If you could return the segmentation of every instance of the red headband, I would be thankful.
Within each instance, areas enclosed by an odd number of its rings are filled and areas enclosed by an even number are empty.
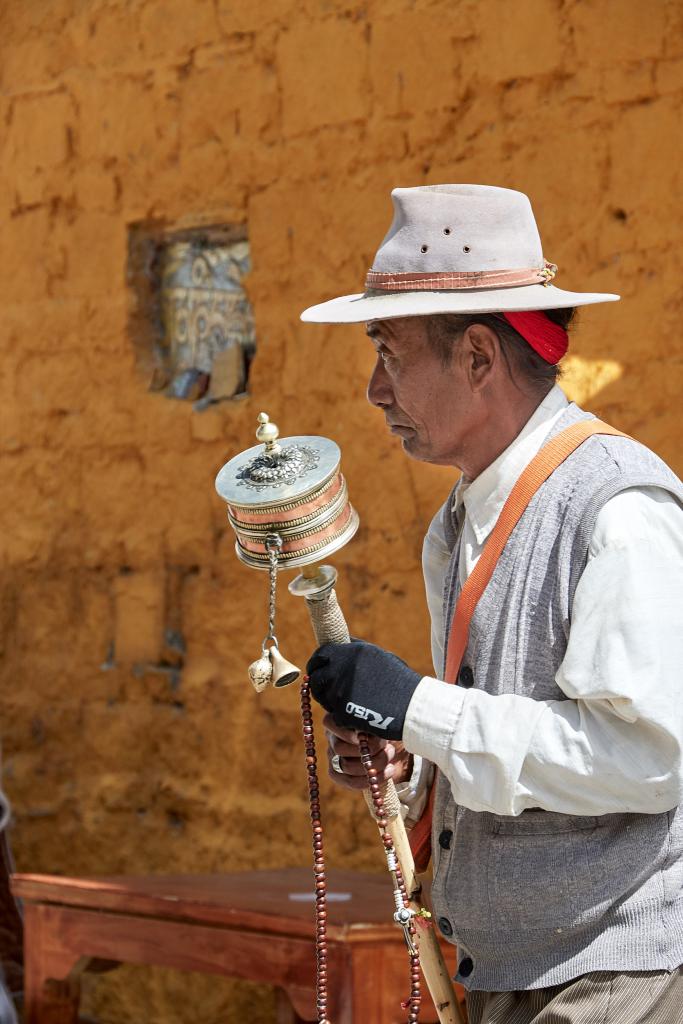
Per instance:
[[[542,311],[527,311],[523,312],[505,312],[501,314],[506,320],[528,343],[548,364],[557,364],[566,353],[568,348],[568,335],[566,330],[555,323]]]

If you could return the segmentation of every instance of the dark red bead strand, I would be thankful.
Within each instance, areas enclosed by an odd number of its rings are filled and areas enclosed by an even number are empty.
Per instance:
[[[319,785],[310,692],[308,677],[304,677],[301,687],[301,711],[309,791],[309,802],[312,832],[315,886],[316,946],[316,1000],[318,1019],[318,1024],[330,1024],[327,1014],[328,999],[327,978],[328,954],[327,931],[327,891],[323,845],[323,835],[319,797]]]
[[[362,762],[366,770],[376,818],[386,852],[393,853],[396,864],[394,876],[405,909],[410,909],[410,902],[391,836],[388,830],[388,822],[381,790],[382,786],[377,771],[372,765],[372,756],[369,749],[367,736],[359,733],[359,748]],[[409,926],[410,937],[416,950],[415,954],[409,952],[410,968],[410,997],[401,1005],[409,1011],[407,1024],[418,1024],[421,999],[421,974],[419,952],[417,951],[415,922],[411,920]]]

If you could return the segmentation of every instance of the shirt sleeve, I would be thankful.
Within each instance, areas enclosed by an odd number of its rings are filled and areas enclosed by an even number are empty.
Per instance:
[[[613,812],[656,813],[674,808],[683,798],[683,715],[681,711],[683,650],[681,608],[683,601],[683,511],[672,494],[657,488],[633,488],[612,498],[600,512],[590,545],[589,559],[575,592],[569,643],[555,680],[568,700],[540,701],[514,694],[493,696],[475,689],[466,690],[426,676],[419,684],[409,707],[404,734],[406,748],[434,762],[448,778],[456,801],[473,810],[514,816],[533,806],[563,813],[596,815]]]
[[[413,769],[410,779],[396,787],[397,796],[401,805],[401,811],[406,827],[410,828],[419,820],[426,805],[430,787],[434,773],[434,766],[428,761],[418,755],[413,755]]]

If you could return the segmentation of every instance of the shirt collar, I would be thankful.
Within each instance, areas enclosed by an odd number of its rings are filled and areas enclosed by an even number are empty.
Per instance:
[[[471,482],[462,476],[456,489],[453,510],[457,512],[463,504],[479,545],[482,544],[495,525],[503,506],[520,474],[541,448],[549,433],[568,405],[568,399],[556,384],[539,405],[521,431],[504,451]]]

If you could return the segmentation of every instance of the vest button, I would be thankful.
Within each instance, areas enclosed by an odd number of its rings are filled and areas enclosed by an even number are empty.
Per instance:
[[[450,848],[453,832],[448,829],[443,829],[439,835],[438,840],[439,844],[442,849],[446,850]]]
[[[466,688],[471,688],[474,683],[474,676],[472,668],[468,666],[463,666],[459,673],[459,684]]]
[[[453,929],[451,924],[449,920],[443,916],[438,919],[438,924],[441,931],[445,936],[450,937],[453,933]]]
[[[466,957],[459,963],[458,974],[462,977],[467,977],[473,972],[474,966],[472,959],[470,957]]]

